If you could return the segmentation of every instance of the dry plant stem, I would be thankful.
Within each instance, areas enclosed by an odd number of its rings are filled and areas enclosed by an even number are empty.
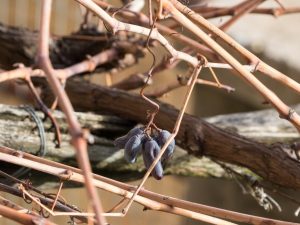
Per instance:
[[[236,22],[243,16],[250,12],[263,2],[266,0],[247,0],[239,5],[241,9],[231,18],[219,27],[221,30],[225,31]]]
[[[153,26],[151,25],[154,24],[153,22],[152,7],[152,0],[148,0],[148,4],[149,18],[149,27]]]
[[[227,69],[233,69],[231,65],[224,63],[217,63],[213,62],[209,62],[204,66],[207,67],[212,68]],[[255,65],[243,65],[244,69],[250,72],[254,72],[256,68]]]
[[[51,209],[53,211],[56,205],[58,199],[60,195],[61,190],[63,185],[63,181],[60,181],[60,183],[57,194],[56,195],[52,206]]]
[[[231,15],[232,16],[236,14],[236,13],[232,7],[206,7],[190,6],[194,11],[200,13],[202,17],[203,17],[207,19],[225,16]],[[300,7],[295,7],[285,8],[280,7],[276,8],[256,8],[249,13],[254,14],[263,14],[272,15],[276,17],[289,14],[298,13],[300,12]]]
[[[75,216],[73,217],[83,222],[86,222],[87,220],[86,216],[81,216],[81,212],[77,209],[72,206],[69,205],[64,202],[58,202],[56,205],[56,210],[60,210],[64,212],[70,212],[70,213],[74,212],[74,214],[79,214],[79,216]],[[0,183],[0,191],[5,192],[10,194],[21,198],[24,200],[24,196],[27,200],[28,199],[23,192],[18,189],[14,187],[8,186],[4,184]],[[47,195],[49,194],[43,193],[42,192],[41,196],[31,194],[32,197],[39,200],[37,201],[40,202],[44,204],[45,205],[49,205],[53,204],[54,200]],[[26,186],[29,190],[33,190],[34,189],[31,185],[30,187]],[[34,214],[33,210],[31,213],[32,214]],[[29,201],[28,204],[30,204]]]
[[[122,198],[120,201],[109,210],[105,213],[110,213],[118,209],[118,207],[119,209],[121,205],[125,202],[126,198]]]
[[[106,224],[106,220],[101,214],[103,210],[101,205],[99,201],[98,195],[94,186],[92,182],[92,173],[87,153],[87,144],[82,132],[80,125],[77,120],[72,106],[67,96],[55,75],[55,72],[53,68],[49,59],[49,51],[48,47],[49,41],[49,32],[50,22],[51,6],[52,0],[43,0],[42,5],[42,10],[40,30],[39,49],[38,61],[47,76],[48,79],[51,86],[58,98],[59,104],[62,110],[65,114],[69,127],[69,131],[71,135],[73,145],[76,151],[77,160],[84,174],[85,184],[89,198],[92,204],[95,213],[97,224],[100,225]]]
[[[226,90],[226,91],[231,92],[235,91],[236,90],[232,87],[227,85],[221,84],[206,80],[201,79],[197,79],[197,83],[200,84],[210,86],[215,87]]]
[[[137,196],[135,200],[142,204],[149,209],[166,212],[174,214],[180,215],[202,221],[213,224],[224,225],[233,225],[235,224],[220,219],[190,210],[184,209],[178,207],[174,207],[145,198],[146,197]],[[1,153],[0,154],[0,159],[4,161],[13,163],[19,165],[23,165],[39,171],[43,172],[57,176],[61,176],[65,174],[67,170],[57,167],[51,166],[37,162]],[[98,187],[110,192],[129,198],[133,195],[131,192],[122,189],[99,180],[93,180],[94,184]],[[88,213],[84,213],[54,212],[49,209],[42,204],[34,197],[27,191],[23,187],[23,193],[33,201],[40,206],[49,213],[54,216],[68,216],[72,215],[77,216],[92,216]],[[69,179],[77,182],[84,183],[84,177],[80,174],[74,172],[70,174]],[[103,215],[108,216],[119,216],[123,214],[118,213],[103,213]]]
[[[61,74],[61,77],[65,77],[65,79],[67,79],[72,76],[78,74],[88,71],[90,72],[94,71],[97,66],[107,62],[111,61],[117,57],[118,55],[118,50],[115,48],[111,48],[99,53],[94,56],[93,56],[86,60],[79,63],[66,68],[65,69],[57,70],[56,69],[57,73]]]
[[[56,224],[51,222],[48,220],[41,217],[36,216],[19,212],[18,211],[2,205],[0,205],[0,215],[15,221],[21,224],[26,225],[34,225],[38,224],[49,225],[56,225]]]
[[[81,62],[73,65],[69,67],[62,69],[55,70],[56,72],[56,77],[60,79],[60,80],[64,80],[70,77],[81,73],[87,72],[92,72],[98,66],[105,63],[117,58],[118,54],[118,50],[115,48],[111,48],[97,54],[93,56],[88,59]],[[29,67],[23,67],[8,71],[0,71],[0,83],[6,81],[14,79],[25,79],[28,77],[45,77],[44,71],[43,71],[39,69],[33,69]]]
[[[3,82],[15,79],[27,79],[25,78],[29,76],[32,77],[45,77],[44,71],[37,69],[32,70],[30,67],[22,67],[24,68],[19,68],[14,70],[6,71],[0,71],[0,83]],[[56,74],[55,73],[56,77],[62,80],[66,77],[74,76],[74,75],[88,71],[89,70],[77,69],[69,69],[73,67],[82,68],[91,68],[87,65],[90,64],[91,60],[95,62],[97,61],[95,60],[93,55],[89,60],[86,60],[78,64],[85,63],[85,65],[81,66],[77,64],[71,66],[64,69],[55,70]],[[203,67],[207,67],[223,69],[233,69],[229,64],[221,63],[209,62]],[[245,69],[249,71],[254,71],[255,69],[255,65],[243,65],[244,69]],[[169,65],[171,65],[170,67],[168,64],[166,69],[170,69],[174,67],[180,61],[178,60]],[[154,73],[159,72],[165,69],[158,65],[158,67],[153,70]],[[102,55],[108,60],[107,61],[103,61],[101,62],[106,62],[111,59],[109,56],[104,56],[106,54]],[[110,50],[114,51],[114,49],[110,49],[105,53],[111,52]],[[97,55],[101,55],[101,53],[100,53],[94,56],[97,58]]]
[[[215,81],[218,85],[220,88],[221,86],[221,84],[215,72],[214,71],[211,67],[208,67],[210,72],[212,75]]]
[[[8,179],[9,180],[15,183],[24,184],[22,185],[29,186],[26,183],[20,180],[19,179],[12,176],[0,170],[0,176],[1,176]],[[31,189],[36,192],[43,195],[43,193],[37,189],[31,186],[30,185],[30,189]]]
[[[252,11],[252,13],[263,14],[268,14],[272,15],[276,17],[289,14],[298,13],[300,12],[300,7],[296,7],[286,8],[278,7],[280,8],[260,8]]]
[[[18,79],[20,78],[24,79],[28,76],[36,76],[43,77],[44,75],[42,71],[40,70],[32,70],[31,68],[27,67],[23,67],[8,71],[1,71],[0,76],[0,83],[6,81],[14,79]]]
[[[148,169],[141,182],[138,186],[130,200],[127,205],[123,210],[122,213],[126,215],[129,209],[135,198],[151,173],[153,169],[160,159],[161,157],[164,153],[168,146],[171,142],[176,136],[178,132],[187,104],[190,97],[195,84],[198,76],[202,68],[202,64],[199,63],[197,67],[195,67],[195,68],[192,75],[192,81],[187,91],[184,101],[184,103],[180,111],[174,127],[174,129],[172,133],[165,143],[162,147],[158,155],[155,159],[154,161]]]
[[[251,62],[251,64],[256,65],[255,69],[285,85],[290,88],[296,92],[300,94],[300,84],[277,70],[273,68],[261,60],[256,56],[242,46],[227,34],[219,29],[201,16],[190,9],[187,10],[187,7],[176,0],[169,0],[177,9],[190,18],[201,27],[206,29],[210,33],[217,37],[216,40],[224,42],[228,44],[229,46]],[[199,30],[199,28],[196,29]]]
[[[164,0],[164,8],[168,10],[172,14],[173,18],[191,31],[195,34],[206,44],[216,52],[229,64],[237,71],[240,76],[254,88],[279,112],[280,116],[288,120],[296,127],[299,132],[300,130],[300,119],[299,115],[295,112],[283,102],[278,97],[275,93],[270,90],[249,72],[243,68],[243,66],[231,55],[218,44],[208,35],[181,13],[176,9],[179,8],[185,12],[187,11],[186,6],[184,11],[180,6],[180,3],[175,0],[166,1]],[[188,15],[195,15],[190,12]],[[170,2],[174,2],[174,6],[172,3]],[[214,25],[210,25],[211,27]]]
[[[187,210],[174,208],[170,213],[178,214],[175,212],[178,212],[180,216],[180,212],[182,215],[189,214],[191,215],[191,218],[197,219],[197,218],[201,221],[207,222],[212,224],[225,225],[235,225],[234,223],[228,222],[221,219],[216,218],[209,216],[197,213],[190,212]],[[79,213],[59,212],[53,212],[46,207],[29,194],[29,192],[27,192],[23,187],[23,193],[33,201],[44,209],[48,212],[53,216],[85,216],[89,217],[94,215],[95,214],[85,213]],[[120,216],[120,213],[103,213],[104,216]],[[164,211],[162,206],[162,209],[159,211]]]
[[[38,198],[34,197],[21,185],[19,185],[19,189],[21,190],[23,194],[34,202],[38,205],[43,209],[48,212],[51,216],[79,216],[92,217],[96,214],[93,213],[89,213],[75,212],[55,212],[50,209],[41,203]]]
[[[24,210],[26,210],[26,212],[29,212],[29,210],[22,207],[9,200],[5,198],[0,195],[0,205],[3,205],[12,209],[20,211],[21,210],[25,212]]]
[[[31,215],[36,216],[40,217],[39,216],[36,212],[32,211],[29,210],[25,208],[20,206],[13,202],[5,198],[0,195],[0,205],[11,208],[11,209],[16,210],[17,210],[17,212]],[[2,217],[0,214],[0,218]]]
[[[140,94],[142,98],[156,108],[155,109],[150,115],[148,115],[150,118],[145,130],[148,130],[149,128],[152,124],[156,114],[158,113],[159,109],[159,105],[155,102],[144,95],[144,91],[148,84],[148,83],[152,76],[152,73],[155,67],[156,61],[156,57],[154,53],[149,46],[149,42],[152,31],[153,32],[157,18],[158,17],[156,17],[153,22],[153,24],[148,24],[152,27],[151,28],[148,38],[147,36],[146,47],[152,56],[153,57],[153,61],[152,65],[147,74],[147,79],[143,87],[141,88],[140,93]],[[149,18],[152,17],[152,13],[151,0],[149,2]],[[151,19],[148,21],[151,22]]]
[[[0,205],[7,207],[13,210],[15,210],[20,213],[26,214],[36,217],[40,218],[40,216],[37,212],[33,211],[32,211],[21,206],[7,199],[2,197],[1,195],[0,198]],[[0,214],[0,218],[2,217]]]
[[[172,83],[166,84],[162,87],[160,89],[156,89],[152,91],[146,92],[146,96],[151,97],[159,98],[171,91],[178,88],[186,86],[177,81]],[[205,85],[218,88],[223,89],[229,92],[231,92],[235,91],[235,89],[227,85],[206,80],[201,79],[197,79],[197,84]]]
[[[190,202],[162,195],[148,191],[142,188],[134,200],[149,209],[167,212],[170,212],[170,209],[181,208],[190,211],[194,211],[205,214],[244,223],[259,225],[266,223],[277,225],[297,225],[293,223],[281,221],[260,217],[240,213],[204,205]],[[79,169],[55,162],[26,153],[23,154],[23,158],[17,157],[17,151],[6,147],[0,147],[0,160],[6,161],[17,165],[24,166],[43,172],[60,177],[64,175],[68,171],[74,172],[69,176],[69,180],[83,183],[84,179],[82,175],[82,171]],[[134,187],[127,184],[94,174],[94,183],[97,187],[124,197],[129,198],[133,195],[131,192]],[[188,215],[184,215],[179,212],[174,214],[182,215],[191,218],[191,214]],[[167,206],[170,208],[163,208]]]
[[[194,40],[184,35],[179,33],[172,29],[164,25],[157,23],[156,26],[159,31],[165,34],[170,36],[172,38],[180,41],[192,47],[197,49],[199,54],[205,55],[208,59],[216,61],[220,60],[216,55],[215,53],[205,46]],[[124,18],[129,20],[135,22],[139,23],[144,26],[148,26],[149,24],[149,19],[145,14],[141,13],[131,12],[125,11],[121,11],[119,14]],[[107,10],[111,9],[114,10],[113,6],[105,2],[99,1],[93,1],[95,2],[101,7],[106,9]]]
[[[152,31],[152,33],[150,29],[143,27],[127,23],[124,23],[119,21],[114,18],[113,18],[104,10],[91,0],[75,0],[92,11],[98,16],[107,24],[112,28],[113,33],[115,33],[119,31],[125,31],[129,32],[138,33],[140,34],[148,37],[150,33],[151,32],[150,38],[156,40],[169,52],[172,57],[173,60],[181,60],[185,61],[193,66],[197,66],[198,62],[197,58],[190,56],[190,55],[180,51],[175,50],[172,45],[170,45],[166,38],[163,37],[156,29]]]
[[[180,17],[179,22],[185,21],[186,25],[190,25],[189,29],[197,35],[201,34],[202,39],[206,39],[206,44],[220,54],[224,60],[230,60],[229,64],[241,74],[243,78],[258,90],[279,112],[281,116],[291,121],[299,131],[300,127],[300,118],[296,113],[292,113],[292,110],[287,106],[271,91],[267,88],[249,72],[244,70],[242,65],[228,53],[211,39],[211,38],[185,17],[177,11],[176,15]],[[111,17],[103,10],[91,1],[76,0],[93,11],[112,27],[114,32],[122,30],[139,33],[148,36],[150,31],[147,29],[137,26],[120,22]],[[278,80],[300,93],[300,84],[289,78],[277,71],[274,73],[270,73],[275,70],[262,62],[258,64],[257,63],[261,61],[255,61],[257,66],[260,70],[273,78]],[[169,52],[173,57],[173,58],[185,60],[195,66],[196,62],[194,57],[187,56],[181,52],[176,51],[158,32],[154,32],[150,37],[159,41]],[[187,8],[175,0],[171,0],[176,6],[178,8],[193,17],[199,17],[189,9],[189,14],[186,10]],[[173,9],[173,12],[177,10],[168,2],[164,1],[164,7],[168,6]],[[217,30],[214,26],[210,24],[202,18],[210,29]],[[264,65],[264,70],[261,68],[262,63]],[[258,58],[251,53],[252,57]],[[223,32],[219,30],[223,34]]]

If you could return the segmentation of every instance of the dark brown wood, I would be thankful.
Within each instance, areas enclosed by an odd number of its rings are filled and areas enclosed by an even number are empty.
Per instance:
[[[197,117],[185,114],[183,121],[176,140],[178,145],[184,149],[189,153],[198,157],[207,156],[220,160],[249,168],[266,180],[276,184],[297,189],[300,189],[300,163],[285,152],[282,145],[277,145],[267,146],[261,143],[243,137],[235,133],[220,129]],[[147,110],[151,109],[149,106],[140,96],[122,91],[103,87],[88,83],[71,81],[67,83],[66,90],[73,104],[77,110],[90,111],[113,114],[123,118],[142,123],[147,123]],[[166,104],[160,103],[160,110],[155,119],[155,123],[161,128],[172,131],[175,120],[178,114],[178,110],[171,106]],[[43,99],[49,99],[49,95],[44,95],[48,97]]]
[[[131,65],[135,62],[128,63],[125,54],[133,54],[135,58],[142,57],[144,54],[141,47],[135,44],[133,39],[130,44],[126,41],[115,39],[114,43],[108,40],[107,34],[97,32],[92,29],[90,30],[82,30],[70,35],[61,37],[53,36],[51,38],[51,45],[49,46],[50,54],[50,58],[54,68],[64,68],[87,59],[88,56],[92,56],[110,48],[116,48],[119,55],[116,60],[101,65],[101,67],[97,70],[107,70],[118,67],[125,67]],[[6,70],[12,69],[15,63],[22,63],[27,66],[31,66],[35,64],[35,57],[37,50],[38,32],[28,30],[28,29],[18,27],[6,26],[0,23],[0,68]]]

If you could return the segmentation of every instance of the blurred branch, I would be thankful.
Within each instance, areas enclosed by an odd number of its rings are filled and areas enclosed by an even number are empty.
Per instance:
[[[259,93],[276,109],[281,117],[288,120],[300,131],[300,116],[292,109],[288,106],[272,91],[259,80],[251,73],[244,69],[243,65],[232,55],[219,44],[209,35],[203,31],[200,27],[204,27],[210,30],[214,35],[218,34],[219,39],[227,42],[230,38],[230,45],[235,49],[237,45],[242,50],[241,54],[247,58],[248,52],[225,33],[206,20],[198,14],[197,14],[187,7],[176,0],[167,1],[163,0],[163,6],[172,16],[177,22],[181,24],[192,32],[202,41],[206,44],[217,53],[229,64],[234,68],[238,75],[243,79]],[[260,67],[260,71],[264,70],[268,75],[273,77],[275,80],[279,73],[274,72],[276,70],[264,63],[258,61],[256,65]],[[280,81],[284,84],[290,87],[294,86],[290,84],[292,82],[298,86],[300,86],[300,84],[284,75],[280,73]],[[300,88],[296,90],[299,92]],[[282,78],[283,75],[285,79]],[[188,19],[191,18],[192,20]]]
[[[210,7],[204,6],[206,7],[200,6],[194,6],[190,5],[191,9],[198,13],[203,17],[207,19],[212,18],[226,16],[232,16],[236,14],[236,13],[232,7]],[[255,14],[263,14],[272,15],[276,17],[285,15],[290,14],[299,13],[300,11],[300,7],[292,7],[286,8],[279,7],[275,8],[257,8],[253,9],[251,12],[248,13]]]
[[[236,22],[243,16],[250,12],[256,8],[263,2],[266,0],[246,0],[234,7],[232,7],[232,9],[234,12],[233,16],[219,27],[221,30],[225,31]]]
[[[45,225],[57,225],[42,217],[19,212],[16,210],[10,208],[3,205],[0,205],[0,215],[1,215],[17,222],[21,224],[28,225],[44,224]]]

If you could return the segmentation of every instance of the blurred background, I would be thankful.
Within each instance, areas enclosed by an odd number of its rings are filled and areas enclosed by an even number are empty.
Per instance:
[[[234,38],[274,67],[300,82],[300,28],[299,24],[300,14],[277,17],[266,15],[248,15],[243,18],[228,31]],[[250,195],[243,195],[242,191],[238,185],[232,181],[210,178],[166,176],[161,182],[150,178],[146,185],[147,189],[160,193],[195,202],[251,214],[298,222],[300,222],[300,218],[293,216],[296,206],[278,196],[274,195],[283,208],[281,214],[274,209],[271,213],[264,211]],[[187,112],[201,117],[206,117],[223,114],[258,110],[269,106],[262,104],[263,100],[257,93],[242,80],[230,71],[216,70],[218,76],[222,83],[228,84],[236,89],[235,93],[230,93],[214,88],[199,85],[194,92]],[[9,25],[25,27],[37,31],[39,24],[41,0],[0,0],[0,22]],[[51,32],[54,37],[64,35],[76,31],[82,21],[81,10],[77,3],[72,0],[53,0]],[[152,224],[161,225],[165,224],[184,225],[201,224],[201,223],[165,213],[146,211],[139,205],[135,205],[127,217],[110,219],[111,224]],[[257,73],[258,78],[263,81],[288,104],[295,104],[300,102],[299,97],[290,90],[270,80]],[[0,85],[0,103],[11,104],[20,104],[28,101],[22,94],[12,91],[8,83]],[[69,202],[84,210],[87,205],[84,188],[65,189],[62,194]],[[180,88],[161,98],[161,100],[172,104],[178,107],[182,104],[184,88]],[[124,71],[123,75],[113,76],[114,81],[118,81],[127,74],[143,70],[149,66],[149,57],[147,57],[137,65]],[[121,199],[109,193],[100,191],[100,195],[105,209],[109,209]],[[167,80],[177,78],[172,74],[164,71],[160,76],[156,76],[153,85],[158,85]],[[207,0],[204,4],[221,5],[227,5],[239,2],[234,0]],[[103,84],[103,74],[97,74],[92,77],[93,82]],[[298,0],[288,0],[283,2],[285,6],[300,5]],[[68,219],[56,217],[55,221],[59,224],[67,224]],[[0,224],[6,225],[14,223],[6,219],[0,218]],[[274,6],[274,1],[269,0],[261,6]],[[226,18],[212,20],[216,24],[221,24]],[[205,70],[202,76],[211,79],[209,74]],[[16,203],[21,204],[24,200],[15,198]],[[120,6],[121,2],[113,1],[110,3]],[[300,194],[290,191],[295,198]],[[171,73],[180,73],[182,69],[178,68],[177,72]],[[198,0],[189,4],[199,3]],[[47,190],[52,193],[56,190]],[[134,185],[140,181],[134,181]]]

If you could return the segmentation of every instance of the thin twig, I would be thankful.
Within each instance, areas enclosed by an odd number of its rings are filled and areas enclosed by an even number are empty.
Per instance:
[[[185,216],[188,217],[193,217],[193,211],[203,213],[208,215],[217,216],[221,218],[228,219],[239,222],[258,225],[264,223],[271,223],[279,225],[297,225],[293,223],[281,221],[260,217],[240,213],[190,202],[155,193],[142,189],[136,197],[135,200],[149,209],[167,212]],[[22,166],[26,166],[33,169],[60,177],[67,171],[72,171],[69,177],[69,180],[83,183],[84,179],[82,175],[82,170],[62,164],[37,157],[28,153],[24,153],[22,158],[16,156],[17,151],[6,147],[0,147],[0,160]],[[117,181],[99,175],[93,174],[93,183],[98,187],[102,189],[119,195],[128,198],[132,196],[131,191],[135,189],[133,186]],[[191,214],[183,214],[179,210],[174,211],[172,210],[177,208],[181,208],[190,211]]]
[[[93,213],[75,212],[55,212],[50,209],[40,202],[39,199],[33,196],[25,189],[23,185],[20,184],[18,188],[20,189],[23,194],[34,202],[38,205],[43,209],[48,212],[51,216],[74,216],[89,217],[93,217],[96,215]]]
[[[239,8],[241,10],[237,10],[233,17],[228,20],[223,24],[219,27],[221,31],[222,30],[225,31],[236,22],[243,16],[255,9],[255,8],[263,2],[266,0],[245,0],[245,1],[238,5],[235,9]]]
[[[252,53],[246,49],[240,44],[227,34],[219,29],[201,16],[190,9],[187,9],[187,7],[176,0],[170,0],[176,8],[190,18],[197,24],[202,28],[206,29],[209,33],[218,38],[214,38],[219,42],[225,42],[228,46],[250,61],[251,64],[255,66],[255,71],[259,71],[273,79],[274,79],[290,88],[296,92],[296,93],[300,94],[300,84],[294,80],[282,73],[267,64],[260,59]],[[289,109],[287,107],[284,113],[288,113]],[[196,28],[198,33],[199,28]],[[284,114],[287,115],[289,114]]]
[[[147,28],[136,25],[121,22],[112,17],[104,10],[91,0],[75,0],[92,11],[104,21],[108,25],[112,28],[113,33],[116,33],[120,31],[125,31],[129,32],[138,33],[147,37],[148,37],[150,32],[151,33],[150,37],[151,39],[156,40],[168,51],[173,58],[173,60],[181,60],[185,61],[193,66],[197,66],[198,62],[197,58],[190,56],[190,55],[180,51],[178,51],[171,45],[169,43],[165,37],[164,37],[155,29],[151,32],[151,31],[152,30]]]
[[[196,49],[198,53],[204,55],[210,60],[220,61],[220,60],[215,53],[204,45],[183,34],[179,33],[165,25],[157,23],[156,26],[157,28],[160,32],[169,36],[172,38],[182,42]],[[120,12],[120,14],[123,18],[129,20],[131,24],[132,23],[134,22],[141,25],[146,26],[150,25],[149,24],[149,17],[148,17],[144,14],[140,12],[139,13],[130,11],[131,12],[127,11],[123,10],[125,11]],[[114,7],[106,2],[101,1],[97,1],[93,1],[106,10],[110,10],[115,11]]]
[[[198,76],[201,70],[204,63],[203,61],[199,63],[197,67],[196,66],[191,77],[192,81],[187,91],[182,108],[181,109],[178,116],[172,133],[165,143],[162,147],[158,155],[148,169],[142,180],[135,191],[127,205],[122,211],[122,213],[126,215],[129,209],[135,198],[151,173],[153,169],[160,159],[161,157],[164,153],[168,146],[171,142],[176,136],[178,132],[184,113],[188,102],[195,84]]]
[[[69,99],[60,84],[55,74],[56,74],[53,68],[49,59],[49,51],[48,47],[49,41],[49,32],[50,22],[51,6],[52,0],[43,0],[42,5],[42,11],[40,29],[39,49],[38,56],[38,60],[39,64],[46,74],[50,84],[56,95],[57,95],[59,104],[62,110],[65,114],[69,127],[69,131],[71,135],[73,145],[76,151],[77,160],[84,173],[85,183],[88,195],[93,207],[95,213],[96,219],[98,225],[102,225],[106,224],[106,219],[100,214],[103,212],[101,204],[99,201],[98,195],[94,186],[92,182],[91,169],[87,152],[87,144],[80,126],[74,113],[74,111]]]
[[[172,14],[173,18],[187,28],[201,39],[205,43],[216,52],[229,64],[235,69],[242,78],[254,88],[278,111],[280,116],[285,119],[289,120],[295,127],[300,133],[300,116],[289,107],[273,92],[269,89],[248,71],[244,69],[240,62],[237,60],[222,47],[217,43],[208,35],[195,24],[185,16],[181,13],[185,13],[188,17],[196,17],[198,22],[201,24],[202,20],[198,20],[198,16],[204,20],[207,25],[209,23],[200,16],[177,1],[175,0],[171,0],[169,1],[163,0],[164,8]],[[210,29],[215,31],[217,29],[214,25],[210,24]],[[219,30],[220,38],[223,38],[225,33]],[[300,92],[300,87],[298,91]],[[214,27],[214,29],[211,28]]]
[[[201,14],[201,16],[207,19],[225,16],[232,16],[236,14],[232,7],[214,7],[204,6],[206,7],[201,6],[193,5],[195,6],[190,6],[190,8],[197,12]],[[256,8],[249,13],[253,14],[257,14],[272,15],[276,17],[284,15],[292,14],[300,12],[300,7],[292,7],[286,8],[279,7],[275,8]]]
[[[55,207],[57,211],[58,210],[59,210],[63,212],[78,213],[80,214],[81,213],[78,209],[73,206],[70,205],[65,202],[62,202],[58,201]],[[0,190],[3,192],[5,192],[24,199],[24,194],[18,189],[14,187],[10,186],[0,183]],[[49,195],[40,191],[37,192],[39,192],[41,196],[33,194],[31,194],[33,198],[38,199],[38,201],[44,204],[45,205],[49,205],[53,204],[54,200],[53,200],[52,196]],[[73,217],[83,222],[86,222],[87,220],[85,216],[75,216]],[[36,192],[37,189],[31,186],[29,186],[26,184],[24,184],[27,189],[29,190],[33,190]],[[26,201],[25,202],[29,204],[33,203],[31,202],[33,201],[27,202],[28,198],[25,197],[26,199]],[[40,212],[42,212],[42,207]]]

